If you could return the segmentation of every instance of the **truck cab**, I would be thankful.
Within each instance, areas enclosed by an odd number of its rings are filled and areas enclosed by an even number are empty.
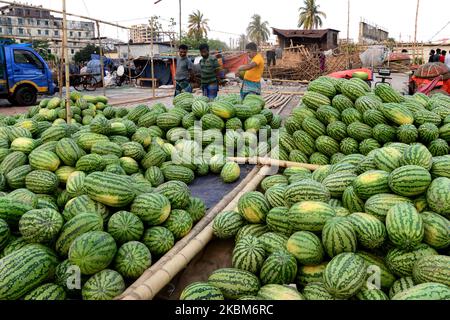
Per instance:
[[[53,95],[55,91],[55,86],[52,77],[51,71],[44,59],[34,50],[30,44],[12,44],[6,40],[0,40],[0,99],[6,99],[14,105],[27,106],[36,104],[37,96],[41,94]]]

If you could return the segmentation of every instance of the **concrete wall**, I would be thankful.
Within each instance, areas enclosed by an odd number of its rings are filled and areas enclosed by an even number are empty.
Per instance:
[[[128,45],[126,44],[120,44],[116,46],[118,53],[118,57],[121,59],[135,59],[139,57],[151,57],[151,44],[130,44],[130,57],[128,57]],[[153,56],[157,56],[161,54],[170,52],[172,51],[170,46],[158,44],[154,44],[153,49]]]

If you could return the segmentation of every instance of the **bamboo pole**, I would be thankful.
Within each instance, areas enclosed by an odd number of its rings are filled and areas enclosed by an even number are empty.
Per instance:
[[[103,51],[101,38],[100,31],[100,25],[98,21],[96,23],[97,27],[97,31],[99,44],[100,64],[101,76],[102,92],[103,96],[106,96],[106,90],[104,80],[105,73],[104,70]]]
[[[72,118],[71,114],[70,103],[70,78],[69,59],[67,43],[67,33],[68,25],[67,27],[66,6],[66,0],[63,0],[63,31],[64,35],[63,48],[64,55],[65,71],[65,76],[66,98],[66,121],[68,124],[71,123]]]
[[[156,85],[154,77],[154,51],[153,53],[154,47],[154,40],[153,38],[154,34],[153,25],[153,18],[152,16],[150,23],[151,21],[151,69],[152,87],[152,97],[155,98],[155,85]]]
[[[159,96],[154,98],[150,97],[143,98],[132,100],[128,100],[120,101],[113,103],[109,103],[110,106],[120,106],[133,104],[146,102],[149,101],[161,99],[166,98],[173,97],[173,93],[169,95]]]
[[[130,43],[131,35],[129,36],[128,47],[128,69],[129,77],[130,87],[132,83],[131,63],[131,59],[130,54],[131,56]]]
[[[350,54],[349,39],[350,29],[350,0],[348,0],[348,8],[347,31],[347,67],[349,70],[350,66]]]
[[[195,226],[195,234],[192,229],[190,238],[189,235],[182,240],[185,243],[178,242],[176,246],[153,266],[149,269],[131,286],[121,295],[115,299],[126,300],[149,300],[155,297],[158,292],[165,286],[202,250],[213,237],[213,232],[212,228],[213,220],[218,213],[229,210],[234,210],[240,197],[245,193],[256,189],[259,184],[269,171],[267,167],[261,168],[255,167],[239,185],[223,198],[204,219]]]
[[[415,25],[414,42],[413,59],[413,61],[415,61],[417,56],[417,51],[416,53],[417,47],[417,36],[418,22],[419,8],[420,4],[420,0],[417,0],[416,14],[415,19]]]
[[[268,166],[276,166],[285,168],[298,167],[308,169],[314,171],[321,167],[318,165],[294,162],[261,157],[253,157],[249,158],[243,157],[228,157],[227,160],[241,164],[247,163]]]

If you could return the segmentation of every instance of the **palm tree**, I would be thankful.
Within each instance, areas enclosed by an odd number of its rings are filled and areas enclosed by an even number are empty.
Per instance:
[[[189,20],[188,18],[189,27],[188,36],[193,37],[197,40],[199,40],[207,36],[207,34],[210,29],[208,25],[209,21],[209,19],[204,18],[204,15],[198,10],[189,15]]]
[[[269,38],[270,33],[269,29],[269,25],[267,21],[262,22],[261,16],[257,14],[256,14],[252,16],[252,19],[248,26],[247,31],[249,37],[252,41],[256,42],[259,47],[261,43],[262,42],[266,42]]]
[[[323,11],[319,11],[320,5],[317,5],[315,0],[304,0],[304,6],[299,8],[300,13],[299,18],[298,27],[302,27],[305,29],[311,29],[321,27],[323,23],[321,16],[326,19],[326,15]]]

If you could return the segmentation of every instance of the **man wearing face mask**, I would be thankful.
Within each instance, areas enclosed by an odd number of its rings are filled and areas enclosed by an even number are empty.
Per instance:
[[[237,71],[238,73],[245,72],[243,83],[241,90],[241,98],[244,99],[248,94],[252,94],[261,95],[261,80],[264,70],[265,63],[264,59],[260,53],[258,53],[258,49],[256,44],[252,42],[246,45],[246,50],[251,61],[251,62],[247,64],[240,67]]]

